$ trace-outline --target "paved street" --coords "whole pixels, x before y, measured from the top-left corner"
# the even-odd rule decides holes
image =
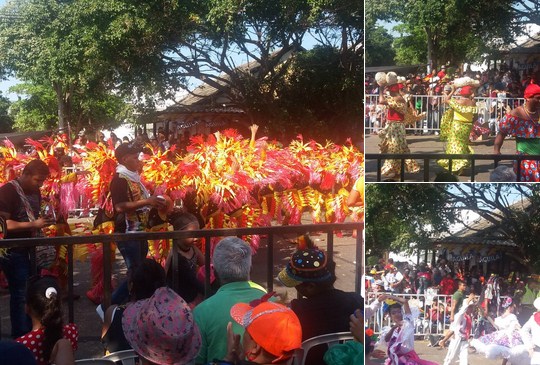
[[[407,140],[411,153],[444,153],[444,142],[439,141],[439,136],[433,135],[424,135],[418,136],[412,135],[408,135]],[[482,182],[489,182],[489,174],[493,169],[493,161],[484,161],[476,161],[476,172],[475,181]],[[470,144],[477,154],[492,154],[493,150],[494,136],[489,139],[484,141],[475,141]],[[380,138],[376,135],[365,135],[365,153],[379,153],[378,143]],[[366,174],[366,182],[376,182],[377,160],[366,160],[365,164]],[[418,182],[423,181],[423,161],[417,160],[421,167],[421,172],[414,174],[405,174],[405,182]],[[515,154],[515,139],[506,139],[501,150],[501,154]],[[429,165],[430,171],[430,181],[434,181],[436,174],[445,170],[437,165],[436,161],[431,160]],[[470,182],[470,168],[467,168],[459,178],[460,182]],[[503,161],[499,164],[511,167],[512,161]]]
[[[429,347],[429,342],[422,340],[416,340],[415,343],[415,350],[420,358],[424,360],[428,360],[434,362],[438,364],[443,364],[447,352],[447,348],[443,349],[439,347]],[[473,350],[469,349],[468,364],[471,365],[500,365],[503,359],[487,359],[482,355],[475,353]],[[383,364],[385,362],[382,360],[374,360],[375,363]],[[451,364],[459,364],[459,360],[457,358],[456,361]]]
[[[90,285],[90,267],[89,262],[75,262],[74,279],[77,286],[73,290],[82,297],[75,302],[75,321],[79,328],[80,335],[79,340],[79,348],[75,355],[77,359],[103,356],[103,348],[100,342],[101,322],[95,311],[95,305],[86,298],[85,294]],[[354,291],[355,273],[355,239],[351,238],[350,232],[342,237],[334,236],[334,256],[336,263],[336,272],[338,279],[336,283],[337,288],[348,291]],[[9,310],[9,295],[7,289],[0,289],[0,332],[2,340],[9,338],[10,331]],[[266,281],[266,244],[261,241],[261,246],[253,260],[252,280],[265,285]],[[276,239],[277,243],[275,249],[273,274],[274,278],[287,262],[294,247],[286,244],[282,240]],[[296,297],[296,289],[278,287],[279,283],[274,279],[274,290],[282,293],[286,292],[288,301]],[[326,235],[311,235],[317,245],[322,248],[326,248]],[[117,251],[117,258],[115,262],[116,272],[124,273],[123,260]],[[307,215],[303,223],[309,223]],[[121,281],[124,276],[121,274],[119,278]],[[67,313],[67,304],[64,309]]]

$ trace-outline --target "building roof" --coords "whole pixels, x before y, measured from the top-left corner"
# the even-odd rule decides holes
[[[468,224],[468,227],[465,227],[451,235],[433,240],[433,243],[438,246],[453,244],[465,245],[476,244],[493,245],[498,246],[517,247],[517,244],[507,237],[502,231],[500,225],[489,221],[484,218],[480,217]],[[508,207],[513,209],[526,210],[530,205],[530,200],[519,200]]]

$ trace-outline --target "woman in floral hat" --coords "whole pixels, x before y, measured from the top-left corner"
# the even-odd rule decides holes
[[[442,117],[441,126],[440,139],[446,142],[445,154],[472,154],[473,150],[469,145],[469,138],[473,125],[473,121],[477,114],[477,110],[476,103],[474,99],[476,89],[479,85],[479,81],[467,77],[463,77],[455,80],[451,86],[452,90],[449,94],[445,96],[444,102],[448,104],[449,108]],[[469,165],[468,160],[462,159],[458,159],[452,160],[452,165],[450,170],[449,159],[439,159],[438,164],[451,172],[459,175],[463,169]],[[457,99],[452,98],[458,89],[461,98]]]
[[[410,150],[407,144],[406,138],[405,125],[415,123],[423,118],[423,115],[415,115],[412,109],[408,103],[403,97],[400,91],[403,87],[404,79],[401,83],[398,77],[393,71],[387,74],[381,73],[376,74],[377,83],[381,86],[379,100],[379,104],[388,105],[388,110],[386,120],[386,126],[379,133],[380,142],[379,147],[381,153],[396,154],[409,154]],[[401,161],[398,159],[389,159],[385,161],[381,170],[382,174],[390,178],[397,176],[401,173]],[[419,164],[414,160],[408,158],[405,162],[405,168],[407,172],[415,173],[419,171]],[[384,86],[386,94],[382,92]]]

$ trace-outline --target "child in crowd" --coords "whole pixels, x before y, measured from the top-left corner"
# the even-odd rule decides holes
[[[26,299],[27,313],[30,317],[32,321],[32,330],[28,333],[16,339],[16,341],[23,344],[32,352],[36,359],[37,365],[46,365],[52,363],[58,365],[73,364],[74,359],[73,351],[77,350],[78,334],[78,329],[76,325],[71,323],[66,325],[63,324],[63,316],[61,304],[61,297],[59,291],[58,284],[55,278],[50,276],[31,278],[28,283]]]
[[[145,258],[142,263],[131,271],[128,278],[128,285],[131,302],[140,300],[150,298],[158,288],[165,286],[165,272],[161,265],[154,260]],[[122,328],[122,317],[127,305],[112,305],[106,310],[102,331],[102,341],[104,345],[106,353],[110,353],[125,350],[132,349],[124,335]]]
[[[230,314],[234,321],[244,327],[245,330],[241,341],[239,334],[233,334],[231,321],[227,328],[228,343],[227,354],[225,358],[226,362],[217,362],[212,364],[233,364],[237,365],[260,364],[286,364],[297,349],[301,348],[302,336],[302,330],[299,319],[293,311],[285,306],[277,303],[257,300],[249,304],[245,303],[237,303],[230,309]]]
[[[204,266],[205,262],[204,255],[197,246],[199,238],[186,238],[175,241],[176,252],[172,248],[167,260],[165,269],[167,274],[167,282],[168,286],[173,287],[173,275],[178,276],[178,285],[177,292],[192,308],[202,300],[204,296],[204,287],[203,283],[197,280],[197,272],[199,268]],[[175,231],[190,230],[199,230],[199,225],[198,219],[192,214],[188,213],[182,213],[171,218],[171,223]],[[174,253],[176,254],[178,265],[178,272],[174,274],[172,262]]]

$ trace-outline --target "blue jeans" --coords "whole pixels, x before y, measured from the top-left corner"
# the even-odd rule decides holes
[[[117,246],[125,261],[128,271],[134,267],[138,266],[147,255],[148,253],[148,242],[135,240],[133,241],[126,241],[118,242]],[[112,294],[111,299],[111,304],[121,304],[127,301],[129,297],[128,283],[126,279],[122,284],[121,283]]]
[[[25,309],[26,299],[26,287],[30,272],[30,263],[29,254],[27,250],[18,249],[14,250],[9,250],[5,257],[0,257],[0,265],[8,281],[10,294],[10,309],[11,331],[11,336],[15,338],[19,337],[29,332],[32,328],[31,319],[26,313]]]

